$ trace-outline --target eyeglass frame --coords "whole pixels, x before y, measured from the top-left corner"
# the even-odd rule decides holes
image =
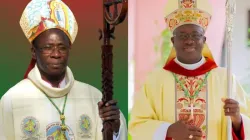
[[[186,33],[182,33],[180,34],[185,34],[185,36],[188,36],[184,38],[184,39],[178,36],[181,36],[179,35],[174,34],[173,37],[176,37],[180,40],[184,41],[190,38],[194,41],[197,41],[203,38],[204,36],[204,34],[200,33],[199,34],[198,32],[199,36],[198,38],[192,37],[196,34],[197,36],[197,33],[193,33],[190,34]]]
[[[35,47],[37,49],[44,54],[52,54],[55,49],[57,48],[58,50],[61,54],[65,54],[68,53],[69,49],[70,51],[70,47],[67,47],[63,45],[65,47],[61,47],[50,45],[45,45],[42,47],[37,47],[39,46]],[[51,48],[51,50],[48,50],[52,52],[45,53],[44,50],[46,48]],[[63,51],[59,49],[64,48],[65,48],[65,52],[61,52]],[[47,46],[53,46],[51,47],[45,47]],[[63,44],[58,45],[60,46]]]

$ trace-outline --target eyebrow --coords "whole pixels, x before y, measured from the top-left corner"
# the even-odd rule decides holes
[[[203,33],[203,31],[193,31],[193,33]]]

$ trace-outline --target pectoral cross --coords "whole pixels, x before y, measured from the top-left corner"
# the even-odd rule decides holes
[[[188,121],[195,119],[194,118],[194,109],[199,109],[201,108],[194,107],[193,103],[192,103],[189,105],[191,106],[186,108],[191,110],[191,113]]]

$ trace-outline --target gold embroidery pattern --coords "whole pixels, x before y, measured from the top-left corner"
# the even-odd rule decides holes
[[[181,120],[185,120],[187,119],[186,123],[190,125],[194,125],[201,128],[203,132],[203,135],[202,140],[206,140],[206,134],[207,130],[206,129],[207,124],[206,120],[207,108],[207,95],[206,90],[207,92],[207,86],[206,84],[200,89],[199,94],[196,98],[192,99],[192,98],[185,97],[184,92],[182,88],[179,83],[176,83],[176,117],[176,121]],[[194,94],[195,92],[199,87],[200,83],[204,80],[205,76],[204,75],[195,77],[188,77],[179,75],[177,76],[179,80],[185,87],[189,92],[190,95]]]

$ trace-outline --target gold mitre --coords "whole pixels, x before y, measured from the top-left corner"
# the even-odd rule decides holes
[[[210,13],[212,13],[212,8],[208,1],[209,0],[168,0],[168,2],[165,9],[165,15],[168,15],[165,17],[165,21],[169,30],[173,32],[176,28],[182,25],[189,24],[193,24],[197,25],[201,27],[206,31],[207,28],[211,20],[212,15],[211,17]]]
[[[23,12],[23,13],[20,20],[20,25],[26,37],[29,41],[30,43],[39,35],[46,30],[56,28],[61,30],[64,31],[69,38],[72,44],[75,40],[78,31],[78,27],[77,22],[72,11],[71,10],[62,0],[31,0],[28,4]]]
[[[205,32],[210,22],[212,17],[209,13],[212,13],[212,7],[208,1],[209,0],[168,0],[168,2],[165,9],[165,15],[168,15],[165,17],[165,21],[167,25],[167,29],[168,29],[173,33],[174,30],[178,27],[187,24],[194,24],[202,27]],[[202,52],[203,56],[210,59],[214,61],[213,55],[212,54],[207,44],[205,42]],[[176,57],[176,52],[174,48],[175,47],[173,47],[167,59],[166,64]]]

